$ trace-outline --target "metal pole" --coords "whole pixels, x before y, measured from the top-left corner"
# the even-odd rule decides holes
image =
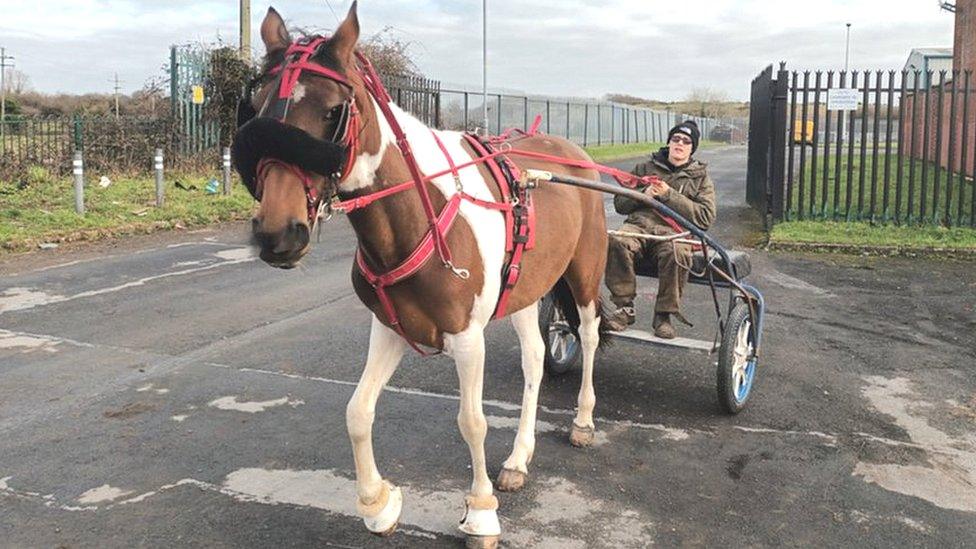
[[[487,84],[487,0],[482,0],[483,8],[483,126],[487,134],[488,122]]]
[[[847,71],[849,70],[850,46],[850,35],[851,23],[846,23],[847,33],[846,43],[845,58],[845,66],[844,70]]]
[[[5,101],[6,97],[5,74],[5,70],[8,66],[13,67],[13,64],[7,64],[7,60],[11,60],[15,58],[5,55],[5,48],[0,47],[0,155],[5,149]]]
[[[82,151],[79,149],[75,149],[74,158],[72,162],[72,169],[74,180],[75,202],[75,211],[80,215],[85,214],[84,203],[84,189],[83,162]]]
[[[162,207],[164,202],[163,171],[163,148],[156,148],[154,158],[155,183],[156,189],[156,207]]]
[[[231,164],[230,147],[224,147],[223,150],[222,160],[223,174],[223,195],[231,195]]]
[[[251,57],[251,49],[250,45],[251,35],[251,19],[250,0],[240,0],[240,39],[239,50],[241,55],[245,60],[250,61]]]

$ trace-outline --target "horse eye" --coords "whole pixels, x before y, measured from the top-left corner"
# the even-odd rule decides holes
[[[342,105],[333,108],[328,111],[324,118],[327,120],[334,120],[340,116]]]

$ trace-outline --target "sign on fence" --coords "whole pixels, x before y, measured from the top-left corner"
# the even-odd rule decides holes
[[[198,85],[191,86],[192,96],[192,103],[199,105],[204,103],[204,91],[203,87]]]
[[[837,111],[850,111],[857,110],[859,103],[860,95],[857,89],[836,88],[828,89],[827,109]]]

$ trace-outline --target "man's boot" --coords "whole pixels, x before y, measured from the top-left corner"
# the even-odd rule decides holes
[[[677,336],[676,331],[670,320],[670,313],[655,313],[655,314],[652,324],[655,336],[664,339],[672,339]]]
[[[606,329],[610,331],[624,331],[629,326],[634,324],[636,319],[635,309],[632,304],[619,307],[602,320]]]

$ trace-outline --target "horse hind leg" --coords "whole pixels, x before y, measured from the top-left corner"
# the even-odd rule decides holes
[[[372,442],[372,426],[374,421],[376,403],[383,388],[394,372],[405,350],[405,343],[394,331],[386,327],[374,316],[372,322],[367,360],[359,382],[347,406],[346,413],[347,428],[352,445],[357,477],[357,510],[369,531],[380,536],[390,535],[396,528],[402,508],[402,495],[399,488],[382,478],[375,464]]]
[[[538,325],[538,302],[511,315],[511,320],[519,339],[521,348],[521,363],[524,381],[520,420],[512,452],[505,461],[497,481],[497,486],[500,491],[516,491],[522,488],[527,480],[528,472],[527,467],[532,458],[535,446],[535,427],[539,390],[543,374],[544,344]]]
[[[445,351],[454,358],[459,379],[460,401],[457,420],[462,437],[468,445],[471,457],[473,478],[470,492],[465,496],[465,513],[458,528],[466,534],[467,547],[489,548],[497,546],[500,533],[500,525],[497,515],[498,502],[493,493],[493,486],[487,474],[485,451],[485,440],[487,432],[487,421],[484,414],[482,401],[485,351],[483,327],[473,322],[467,329],[457,334],[445,335]]]
[[[573,421],[570,437],[570,442],[573,446],[584,447],[591,445],[594,439],[595,429],[593,418],[593,412],[596,400],[593,382],[593,375],[595,356],[600,340],[599,330],[600,320],[599,314],[600,306],[598,300],[594,300],[585,305],[576,305],[579,312],[580,324],[578,330],[581,346],[583,369],[580,389],[578,396],[578,405],[577,414]]]

